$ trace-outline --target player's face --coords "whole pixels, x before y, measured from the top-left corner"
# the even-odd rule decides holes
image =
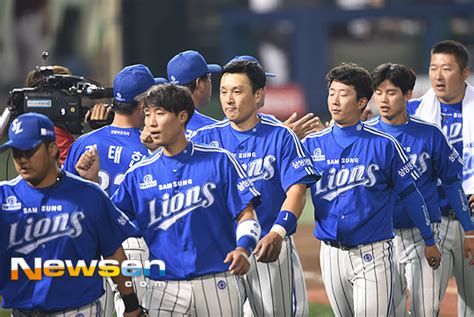
[[[463,71],[459,66],[454,55],[442,53],[435,54],[432,54],[431,59],[429,73],[429,78],[436,95],[441,102],[449,104],[460,102],[464,96],[465,86],[465,81],[467,78],[469,73],[469,69],[467,66]]]
[[[47,177],[51,173],[57,174],[56,161],[55,157],[58,150],[56,144],[52,143],[47,146],[43,143],[41,143],[33,149],[24,151],[22,150],[12,149],[15,168],[21,177],[26,181],[34,186],[41,186],[42,183]]]
[[[184,125],[188,114],[184,111],[180,112],[177,117],[175,113],[168,111],[161,107],[148,107],[144,107],[145,121],[145,125],[150,133],[154,143],[157,145],[166,147],[176,143],[180,137],[184,136]]]
[[[367,103],[366,98],[357,99],[357,94],[355,88],[337,81],[333,81],[329,87],[328,102],[328,108],[332,116],[332,119],[340,126],[351,126],[357,124],[360,120],[361,114]]]
[[[384,80],[375,90],[374,97],[376,105],[381,116],[391,121],[399,118],[405,120],[406,120],[406,104],[407,100],[411,98],[411,89],[404,96],[401,89],[393,84],[390,80]]]
[[[230,121],[236,124],[241,124],[253,120],[256,116],[258,107],[262,102],[263,94],[263,90],[259,89],[254,93],[252,92],[252,88],[250,80],[246,74],[234,73],[226,73],[221,77],[220,90],[220,100],[223,112]]]

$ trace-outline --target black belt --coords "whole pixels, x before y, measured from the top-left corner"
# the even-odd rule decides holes
[[[332,240],[324,240],[323,242],[327,245],[333,247],[343,250],[347,250],[359,248],[363,246],[363,245],[350,246],[348,245],[342,244],[341,242]]]
[[[446,209],[448,210],[443,210],[441,211],[441,215],[444,217],[446,217],[452,220],[458,220],[457,216],[453,209]]]

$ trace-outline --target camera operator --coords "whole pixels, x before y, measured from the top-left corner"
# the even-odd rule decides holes
[[[72,134],[68,131],[64,125],[58,122],[54,122],[54,130],[56,135],[57,143],[60,152],[59,163],[61,166],[65,160],[70,147],[75,140]],[[89,124],[93,129],[95,129],[102,126],[96,122],[105,122],[109,119],[110,108],[104,104],[98,103],[93,106],[85,115],[85,122]],[[43,75],[39,69],[31,70],[26,78],[25,83],[26,87],[34,87],[36,83],[42,79]],[[60,65],[53,65],[51,67],[54,75],[66,75],[71,76],[72,74],[68,68]]]

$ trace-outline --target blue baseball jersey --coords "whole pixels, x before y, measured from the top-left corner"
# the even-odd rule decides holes
[[[40,189],[31,187],[19,176],[13,180],[0,183],[1,204],[0,223],[2,230],[0,234],[0,293],[3,298],[3,307],[29,310],[54,311],[81,307],[98,299],[103,293],[103,279],[96,268],[92,276],[88,277],[81,275],[75,277],[70,275],[66,266],[62,277],[52,277],[43,275],[41,280],[30,281],[22,270],[18,271],[18,280],[12,280],[10,269],[12,258],[23,258],[31,269],[35,270],[35,261],[57,260],[70,261],[75,268],[81,259],[88,268],[93,260],[100,261],[100,256],[112,256],[126,238],[137,235],[137,231],[126,215],[117,209],[105,193],[95,184],[68,173],[64,172],[58,183],[50,187]]]
[[[458,153],[463,153],[462,126],[463,128],[462,109],[462,102],[455,104],[445,104],[440,102],[441,110],[441,128],[448,140]],[[447,215],[451,208],[447,198],[441,186],[438,187],[439,204],[444,215]],[[407,110],[409,114],[414,115],[422,100],[421,98],[408,101],[407,106]],[[460,179],[463,180],[462,170],[459,174]]]
[[[136,220],[150,251],[150,260],[162,260],[167,265],[164,276],[156,267],[152,267],[150,278],[154,280],[185,280],[213,273],[227,272],[229,264],[222,263],[227,254],[236,248],[236,233],[234,229],[236,217],[252,202],[257,206],[259,199],[259,194],[248,179],[243,169],[228,151],[196,144],[190,141],[184,151],[173,157],[167,157],[160,151],[136,165],[127,172],[124,180],[112,199],[120,209]]]
[[[111,126],[107,126],[100,129],[93,131],[78,138],[72,145],[68,152],[63,168],[69,172],[78,175],[75,166],[80,157],[85,151],[89,150],[96,144],[100,160],[99,181],[101,188],[105,190],[111,197],[123,179],[125,173],[129,168],[149,155],[148,149],[141,143],[140,138],[141,130],[134,128],[122,128]]]
[[[268,233],[276,220],[278,214],[286,197],[286,192],[292,185],[300,183],[310,185],[315,183],[318,177],[313,167],[312,162],[297,136],[288,128],[278,123],[261,118],[260,122],[251,130],[243,132],[235,131],[228,120],[208,126],[196,131],[192,138],[196,142],[223,148],[231,152],[244,168],[257,189],[262,195],[262,203],[255,209],[262,229],[262,237]]]
[[[195,108],[194,113],[187,125],[186,128],[186,135],[188,138],[197,130],[205,126],[213,124],[219,121],[212,118],[201,113]]]
[[[457,178],[463,167],[462,161],[457,151],[451,146],[441,130],[437,126],[408,115],[408,122],[405,124],[392,126],[384,123],[379,116],[365,123],[396,138],[403,147],[412,162],[418,169],[420,176],[416,183],[418,188],[422,194],[428,210],[431,222],[441,222],[441,216],[438,201],[437,181],[439,177],[442,181],[447,182]],[[415,225],[407,214],[414,208],[402,200],[397,199],[395,203],[394,216],[394,227],[398,229],[415,227]]]
[[[395,198],[417,180],[419,176],[415,166],[411,163],[400,144],[391,136],[366,125],[361,123],[352,127],[351,136],[355,140],[344,148],[340,143],[333,130],[342,128],[333,127],[309,135],[302,141],[310,153],[316,169],[322,172],[322,178],[311,188],[316,224],[314,234],[320,240],[329,240],[336,241],[349,246],[355,246],[383,240],[393,238],[393,213]]]

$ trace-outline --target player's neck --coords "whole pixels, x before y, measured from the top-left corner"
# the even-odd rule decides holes
[[[46,175],[42,180],[37,183],[33,183],[29,181],[26,182],[31,186],[31,187],[40,189],[42,188],[46,188],[52,186],[58,182],[60,178],[61,174],[61,171],[57,166],[55,162],[54,165],[50,166]]]
[[[249,118],[238,123],[233,121],[230,122],[232,128],[235,130],[243,132],[247,131],[255,127],[260,121],[260,117],[258,117],[256,113],[252,115]]]
[[[387,117],[381,116],[382,121],[387,124],[392,125],[401,125],[407,123],[408,119],[408,115],[406,109],[403,112],[392,117]]]
[[[187,142],[188,142],[184,134],[183,132],[183,134],[179,136],[177,140],[171,144],[164,146],[163,147],[163,152],[165,156],[171,157],[176,155],[182,152],[187,146]]]
[[[115,113],[114,119],[111,125],[115,127],[122,128],[139,128],[141,127],[140,122],[140,120],[138,120],[132,116],[124,115]]]

